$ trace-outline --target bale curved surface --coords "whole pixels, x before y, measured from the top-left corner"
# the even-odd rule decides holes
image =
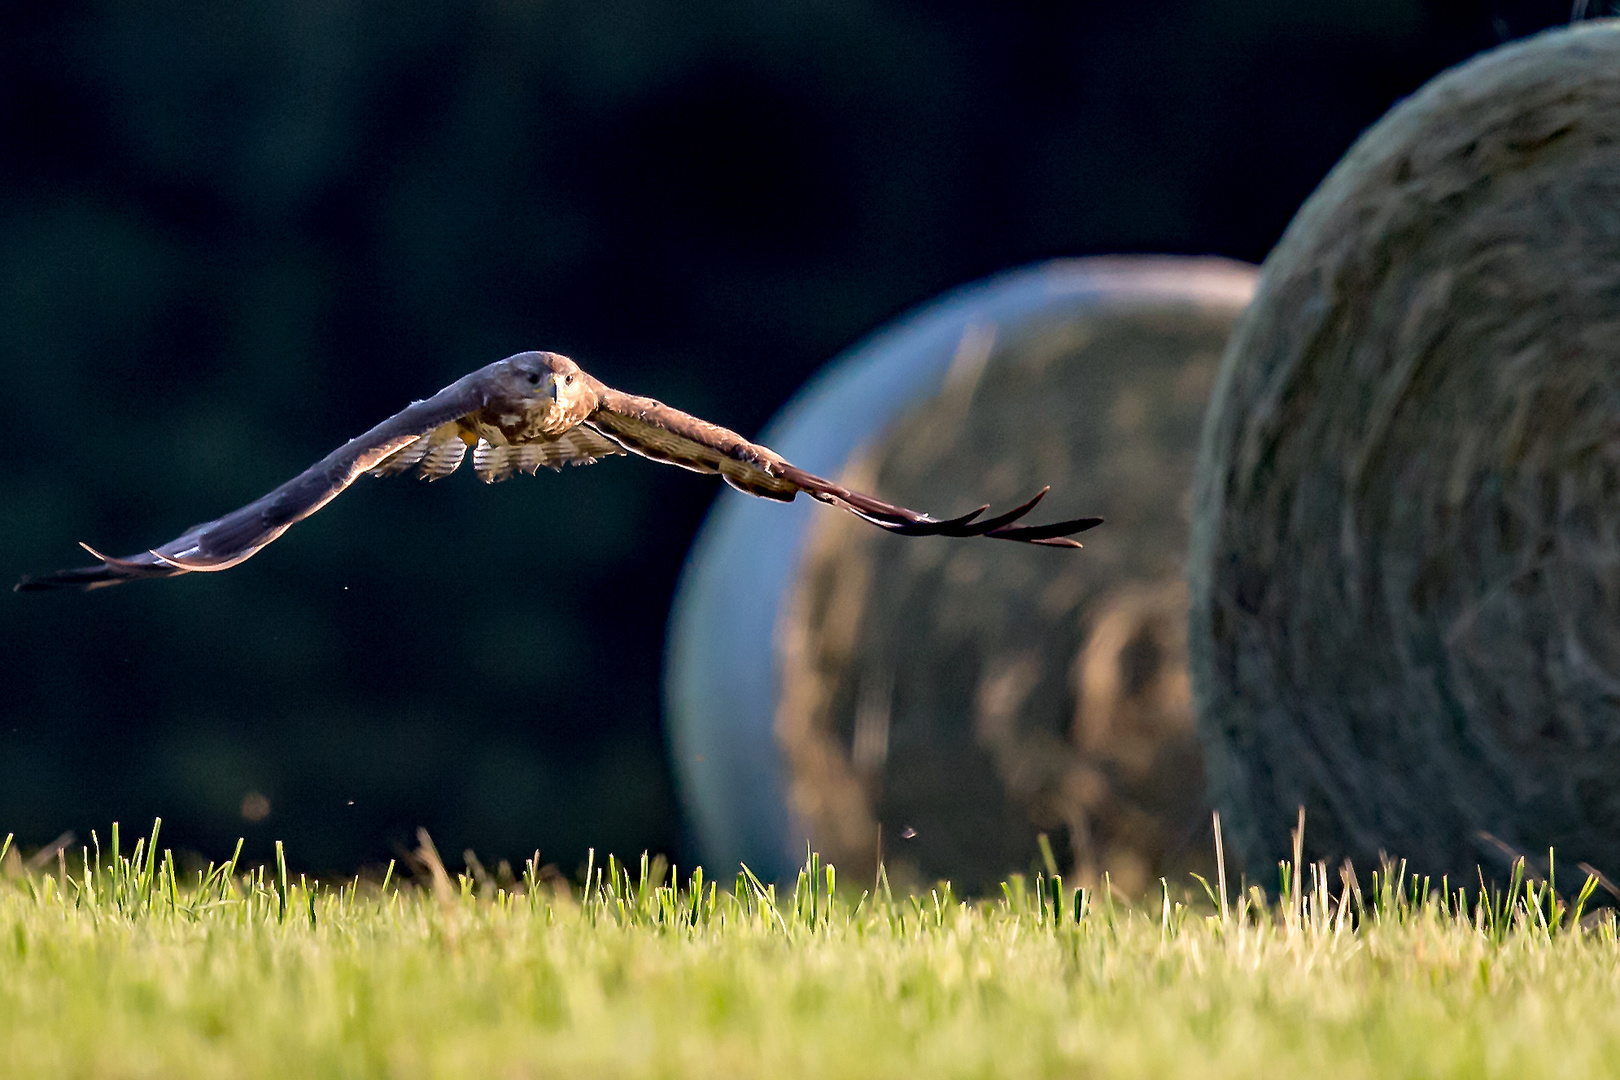
[[[1439,77],[1372,127],[1307,202],[1263,268],[1259,292],[1229,346],[1204,436],[1189,573],[1191,662],[1210,783],[1234,841],[1257,871],[1287,853],[1297,805],[1308,809],[1307,853],[1374,863],[1383,850],[1433,874],[1501,873],[1509,851],[1583,861],[1620,875],[1620,26],[1610,23],[1552,32],[1493,51]]]
[[[828,834],[793,811],[790,790],[801,783],[776,728],[781,693],[776,642],[799,582],[811,527],[846,517],[802,500],[785,507],[723,490],[696,541],[672,606],[665,671],[665,711],[672,763],[699,857],[713,870],[744,861],[764,877],[789,879],[804,857],[805,842]],[[1208,302],[1231,314],[1253,291],[1253,268],[1216,260],[1103,258],[1064,260],[1013,270],[953,291],[884,327],[820,371],[766,428],[760,439],[806,469],[828,476],[841,475],[860,449],[878,439],[913,408],[938,398],[958,361],[969,366],[989,331],[1004,345],[1023,327],[1064,325],[1130,297],[1136,305],[1185,299],[1188,278],[1202,275]],[[1055,484],[1050,512],[1092,513],[1079,477],[1042,476],[1038,482]],[[959,487],[946,482],[928,509],[955,513],[969,507],[976,491],[964,481]],[[1085,567],[1093,564],[1094,538],[1113,529],[1113,523],[1087,536],[1087,552],[1042,551]],[[989,553],[1016,555],[1019,545],[980,542]],[[849,519],[872,538],[894,539]],[[950,541],[911,541],[951,549]],[[902,826],[896,824],[888,835],[892,847]],[[860,863],[838,863],[853,874]],[[1190,482],[1190,453],[1182,482]],[[832,748],[847,758],[851,747]]]
[[[1079,295],[1018,320],[984,321],[965,329],[941,391],[916,403],[845,465],[844,482],[922,507],[1002,504],[1026,488],[1053,485],[1053,514],[1094,513],[1107,519],[1078,552],[992,544],[912,542],[884,534],[842,514],[814,519],[778,625],[776,735],[786,759],[789,806],[814,846],[847,872],[873,874],[880,847],[891,876],[919,886],[944,877],[969,892],[992,888],[1008,873],[1041,865],[1037,837],[1048,832],[1062,868],[1093,884],[1104,870],[1127,892],[1140,892],[1160,875],[1209,867],[1208,819],[1185,660],[1187,597],[1183,580],[1192,480],[1202,416],[1232,324],[1253,289],[1253,267],[1211,259],[1123,258],[1076,262],[1074,272],[1109,276],[1117,286],[1105,294]]]

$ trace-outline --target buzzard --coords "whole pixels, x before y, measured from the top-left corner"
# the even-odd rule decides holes
[[[1046,495],[1046,488],[1021,505],[992,518],[981,518],[988,506],[942,521],[846,488],[801,470],[764,446],[654,400],[611,389],[559,354],[525,351],[477,370],[362,434],[258,500],[149,551],[124,558],[110,557],[82,544],[101,564],[20,580],[15,591],[98,588],[134,579],[170,577],[194,571],[218,571],[241,563],[340,493],[362,474],[391,475],[414,469],[423,479],[437,479],[456,471],[470,447],[475,471],[486,483],[567,463],[581,465],[626,452],[720,477],[742,492],[787,503],[803,492],[899,535],[983,536],[1049,546],[1080,547],[1070,536],[1102,523],[1095,517],[1034,526],[1016,524]]]

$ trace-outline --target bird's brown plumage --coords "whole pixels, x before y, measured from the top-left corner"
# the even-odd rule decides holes
[[[901,535],[983,536],[1053,546],[1079,547],[1069,537],[1101,523],[1094,517],[1037,526],[1015,525],[1044,495],[1045,491],[1003,515],[981,520],[987,507],[944,521],[845,488],[793,466],[771,450],[730,431],[650,399],[613,390],[581,370],[571,359],[551,353],[529,351],[486,366],[411,406],[349,442],[269,494],[221,518],[199,525],[160,547],[125,558],[108,557],[83,544],[100,564],[21,580],[16,590],[91,589],[134,579],[227,569],[249,558],[293,524],[317,511],[363,473],[389,475],[414,470],[426,480],[454,473],[471,450],[475,472],[488,483],[543,467],[590,463],[623,452],[721,477],[742,492],[786,502],[803,492]]]

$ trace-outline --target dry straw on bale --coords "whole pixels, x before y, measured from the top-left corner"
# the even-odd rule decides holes
[[[1186,596],[1183,574],[1198,431],[1223,346],[1254,281],[1252,268],[1217,260],[1082,260],[1073,266],[1108,288],[1023,324],[977,326],[964,336],[943,393],[914,408],[845,471],[844,481],[910,505],[950,508],[977,501],[1000,503],[1033,484],[1053,484],[1057,513],[1099,513],[1108,524],[1086,536],[1085,552],[898,540],[838,514],[817,517],[780,631],[778,735],[787,760],[791,806],[815,846],[841,867],[874,866],[881,822],[884,857],[894,875],[979,889],[1038,861],[1037,835],[1050,832],[1060,860],[1093,881],[1104,868],[1128,891],[1209,860],[1203,784],[1185,665]]]
[[[1410,858],[1423,871],[1465,876],[1502,870],[1505,850],[1587,861],[1620,875],[1620,27],[1610,23],[1552,33],[1494,51],[1438,78],[1367,133],[1306,204],[1263,269],[1260,290],[1228,348],[1205,436],[1191,560],[1191,656],[1211,786],[1253,868],[1286,856],[1297,804],[1308,808],[1314,854],[1373,861],[1381,850]]]

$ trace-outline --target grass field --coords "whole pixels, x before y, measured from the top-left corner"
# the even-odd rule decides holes
[[[1595,1076],[1620,1074],[1620,946],[1613,918],[1583,912],[1592,884],[1563,900],[1551,884],[1521,881],[1489,898],[1383,871],[1357,882],[1305,865],[1274,903],[1254,889],[1218,903],[1218,883],[1191,905],[1178,886],[1135,908],[1041,875],[1010,880],[998,900],[964,904],[945,887],[910,898],[850,885],[813,857],[789,892],[740,876],[720,887],[696,871],[671,888],[662,866],[595,866],[584,890],[542,877],[534,865],[505,887],[484,875],[451,877],[426,847],[424,884],[306,882],[279,865],[246,871],[231,862],[182,876],[155,831],[126,854],[116,839],[27,869],[12,852],[0,877],[0,1075],[8,1077],[1049,1076]]]

